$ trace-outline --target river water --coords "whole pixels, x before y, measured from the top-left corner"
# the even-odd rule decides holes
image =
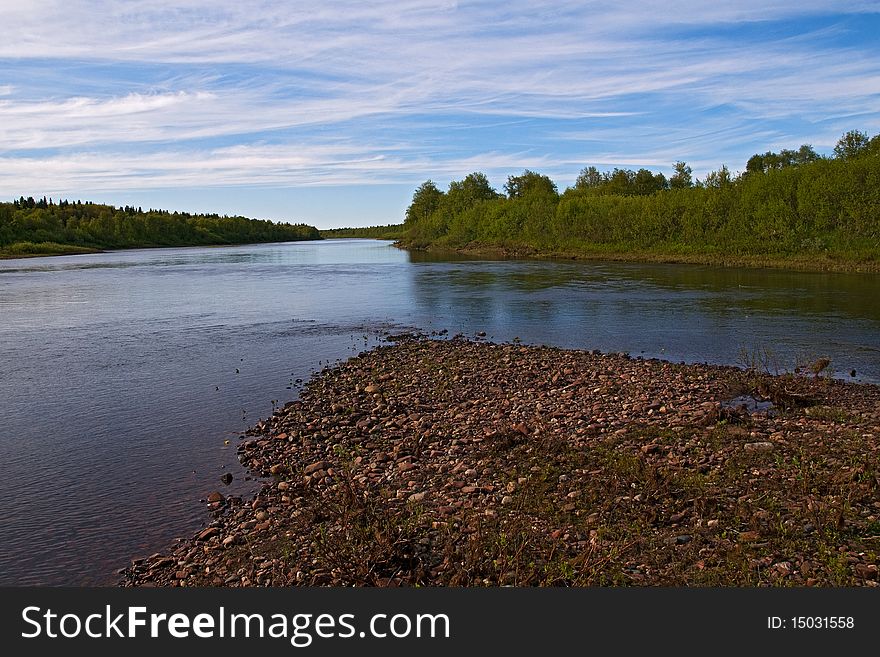
[[[209,520],[203,499],[212,491],[246,495],[257,488],[237,462],[235,450],[241,432],[296,395],[300,382],[322,367],[380,343],[383,335],[416,329],[472,335],[485,330],[487,339],[615,351],[676,361],[760,365],[783,372],[823,355],[831,358],[833,375],[862,382],[880,382],[880,279],[876,276],[713,268],[700,266],[590,262],[483,260],[403,252],[382,241],[338,240],[234,247],[136,250],[90,255],[0,261],[0,585],[100,585],[114,582],[114,572],[139,556],[162,550],[175,538],[190,535]],[[227,472],[234,476],[229,486],[219,480]]]

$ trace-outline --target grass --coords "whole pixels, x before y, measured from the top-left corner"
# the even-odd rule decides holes
[[[674,246],[659,246],[649,249],[639,247],[615,244],[596,244],[586,243],[562,247],[543,248],[522,244],[469,243],[464,245],[435,245],[427,241],[411,241],[403,235],[388,238],[402,240],[397,245],[418,250],[449,251],[479,256],[539,259],[584,260],[704,265],[728,267],[765,268],[805,271],[863,273],[880,273],[880,254],[856,252],[824,253],[776,253],[752,254],[708,250],[701,251],[678,248]]]
[[[100,249],[90,247],[78,246],[53,242],[39,242],[37,243],[25,241],[26,242],[17,242],[0,248],[0,258],[13,258],[79,254],[94,253],[100,252]]]

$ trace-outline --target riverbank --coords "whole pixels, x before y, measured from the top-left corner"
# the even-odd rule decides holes
[[[399,239],[394,245],[405,250],[426,251],[440,254],[453,253],[476,257],[514,259],[579,260],[679,264],[692,264],[725,267],[768,268],[811,272],[857,273],[880,273],[880,261],[871,257],[858,258],[853,256],[837,257],[827,253],[792,255],[775,254],[763,255],[742,255],[730,253],[693,253],[633,250],[606,250],[597,248],[593,250],[542,250],[526,246],[511,247],[486,244],[471,244],[463,247],[455,248],[431,245],[427,246],[417,246]]]
[[[38,257],[64,255],[71,255],[101,253],[102,249],[66,244],[62,244],[51,242],[42,242],[38,243],[28,242],[19,242],[5,247],[0,247],[0,259],[8,259]]]
[[[676,586],[877,586],[880,545],[880,387],[812,376],[774,376],[722,366],[678,364],[588,352],[460,340],[401,339],[319,372],[305,387],[299,399],[254,427],[238,446],[240,461],[266,481],[252,501],[213,493],[206,499],[214,520],[198,534],[163,553],[135,561],[121,576],[120,585],[219,586],[353,585],[574,586],[613,585]]]

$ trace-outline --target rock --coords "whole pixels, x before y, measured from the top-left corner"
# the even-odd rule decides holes
[[[285,491],[289,489],[290,488],[290,484],[286,481],[282,481],[277,484],[278,491]]]
[[[755,542],[760,540],[760,534],[755,531],[745,531],[738,534],[738,540],[742,542]]]
[[[774,564],[771,568],[778,576],[785,577],[789,576],[793,571],[793,567],[791,563],[787,561]]]
[[[512,503],[514,498],[510,495],[506,495],[502,497],[501,502],[502,505],[508,505]]]
[[[774,447],[773,443],[765,441],[758,441],[760,442],[746,443],[744,446],[745,451],[750,452],[765,452],[772,451]]]
[[[220,529],[216,527],[208,527],[200,532],[196,537],[196,540],[203,541],[207,540],[212,537],[216,536],[220,534]]]
[[[304,471],[304,475],[310,475],[319,471],[324,470],[330,467],[330,462],[321,460],[321,461],[315,462],[307,466]]]
[[[227,472],[223,474],[220,478],[221,482],[226,485],[230,485],[233,480],[233,476],[232,474]]]
[[[869,564],[859,563],[854,566],[855,573],[858,577],[869,580],[874,580],[878,579],[878,566],[875,564]]]
[[[524,423],[521,422],[516,424],[512,427],[514,431],[524,436],[528,436],[530,433],[529,427]]]
[[[210,503],[224,502],[226,498],[223,494],[217,491],[214,491],[209,494],[207,498],[207,502]]]
[[[426,496],[426,492],[417,492],[419,493],[414,493],[410,495],[407,499],[408,502],[422,502]]]

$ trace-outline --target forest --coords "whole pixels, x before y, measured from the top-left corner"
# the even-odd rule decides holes
[[[694,180],[691,167],[682,161],[676,162],[671,177],[645,169],[602,171],[593,166],[582,169],[574,185],[560,193],[550,177],[528,170],[508,178],[503,194],[493,189],[484,173],[475,172],[441,190],[430,180],[417,187],[405,217],[402,245],[412,248],[446,248],[460,250],[495,250],[511,254],[577,257],[613,257],[714,263],[791,264],[810,269],[880,269],[880,137],[853,130],[841,136],[831,156],[820,156],[810,145],[753,155],[743,172],[733,175],[726,166]]]
[[[86,252],[107,249],[172,246],[220,245],[321,239],[317,229],[311,226],[212,214],[193,214],[150,209],[146,211],[130,206],[118,207],[90,202],[27,198],[21,197],[11,202],[0,203],[0,255],[8,257]]]
[[[387,225],[380,225],[365,227],[351,227],[327,229],[320,230],[320,235],[324,238],[368,238],[373,239],[396,240],[400,239],[404,236],[402,224],[391,224]]]

